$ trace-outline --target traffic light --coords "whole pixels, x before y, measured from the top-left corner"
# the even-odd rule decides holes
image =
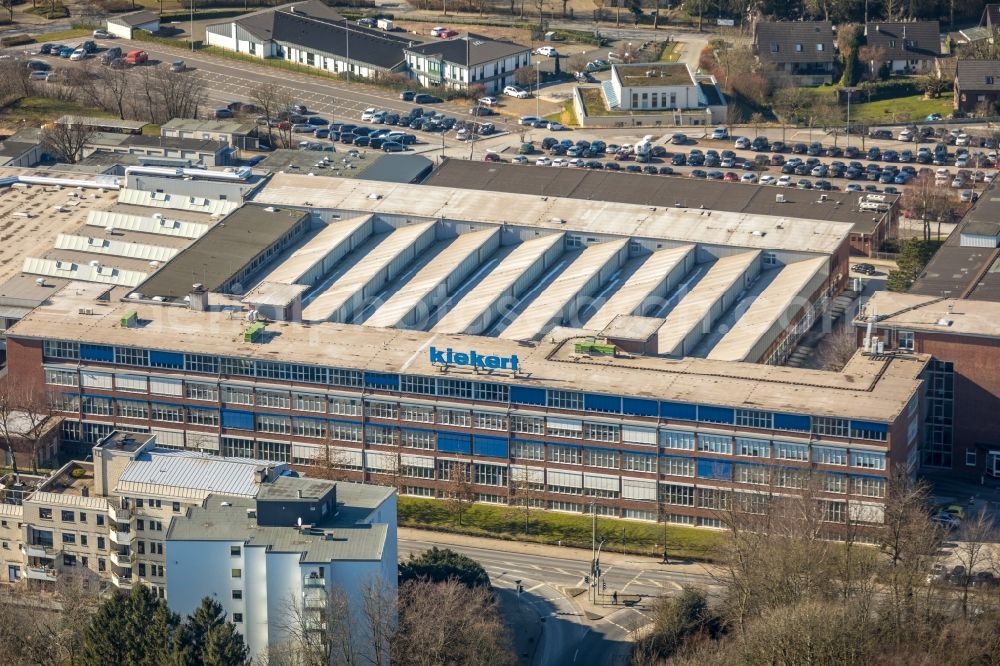
[[[602,592],[606,591],[606,580],[601,582],[602,588]]]
[[[585,575],[584,580],[585,580],[585,584],[590,585],[591,581],[591,579],[589,575]]]

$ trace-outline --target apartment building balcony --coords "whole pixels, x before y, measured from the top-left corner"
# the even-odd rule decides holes
[[[133,584],[132,582],[131,573],[127,576],[124,575],[120,576],[112,571],[112,583],[117,587],[121,589],[131,589]]]
[[[51,582],[56,580],[56,570],[54,567],[44,566],[26,566],[24,572],[26,578],[34,580],[48,581]]]
[[[113,523],[109,531],[109,538],[112,543],[123,545],[131,544],[133,533],[130,531],[119,531]]]
[[[126,568],[131,568],[135,560],[134,554],[130,552],[124,553],[112,550],[110,554],[110,560],[113,565]]]
[[[26,554],[30,557],[53,559],[59,554],[60,550],[53,545],[31,544],[27,544],[25,548]]]
[[[326,608],[327,604],[327,598],[325,593],[318,593],[319,589],[314,588],[304,595],[303,600],[304,605],[307,610],[321,610]]]
[[[325,578],[321,578],[313,576],[307,576],[303,578],[303,588],[320,588],[325,589],[326,585]]]
[[[114,506],[114,502],[109,502],[108,509],[108,514],[110,521],[120,523],[130,523],[134,517],[131,510]]]

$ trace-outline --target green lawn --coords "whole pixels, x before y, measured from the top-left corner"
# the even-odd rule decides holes
[[[589,516],[534,510],[530,512],[528,530],[525,534],[524,509],[478,504],[470,506],[464,516],[462,525],[457,525],[457,520],[446,501],[399,496],[398,521],[402,526],[435,530],[504,539],[587,548],[591,546],[591,520]],[[659,557],[663,554],[663,525],[598,517],[598,538],[606,538],[605,551],[621,552],[623,528],[625,537],[625,547],[628,552]],[[714,559],[721,540],[721,533],[708,530],[675,526],[667,526],[667,546],[670,557],[704,560]]]
[[[679,42],[668,42],[659,59],[662,62],[675,62],[679,59],[681,50]]]
[[[931,113],[938,113],[944,116],[950,113],[953,109],[953,93],[945,93],[938,99],[925,99],[923,94],[851,105],[851,121],[884,122],[899,122],[921,120]]]
[[[23,120],[25,124],[34,126],[53,121],[66,114],[72,114],[90,116],[111,117],[110,114],[73,102],[39,97],[26,97],[12,103],[0,111],[0,122],[7,124],[19,123]]]
[[[92,29],[81,28],[77,29],[70,29],[62,31],[50,32],[33,36],[35,42],[42,43],[46,42],[51,43],[56,43],[78,37],[87,36],[92,34]]]
[[[603,93],[600,87],[587,87],[580,89],[584,107],[588,116],[602,116],[613,115],[606,105]]]

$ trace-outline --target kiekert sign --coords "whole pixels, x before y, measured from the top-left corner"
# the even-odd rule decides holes
[[[483,355],[473,350],[466,352],[454,352],[452,348],[441,350],[431,346],[429,352],[429,356],[431,364],[445,364],[457,366],[467,366],[488,369],[508,369],[514,371],[518,371],[518,355],[503,357],[495,355]]]

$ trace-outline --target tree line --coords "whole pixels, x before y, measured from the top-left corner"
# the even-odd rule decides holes
[[[833,666],[878,664],[958,666],[995,664],[1000,643],[1000,598],[994,585],[982,585],[1000,565],[986,544],[997,539],[996,525],[984,512],[975,513],[952,535],[932,520],[928,486],[912,482],[903,472],[894,473],[888,484],[882,526],[876,531],[849,516],[839,527],[839,540],[830,540],[827,522],[829,507],[814,499],[772,496],[765,502],[734,502],[717,512],[727,534],[714,577],[722,592],[710,599],[704,590],[687,587],[677,596],[661,599],[654,608],[652,630],[637,640],[632,659],[633,666],[718,664],[752,666],[807,664],[814,666]],[[950,547],[955,570],[933,573],[945,547]]]

